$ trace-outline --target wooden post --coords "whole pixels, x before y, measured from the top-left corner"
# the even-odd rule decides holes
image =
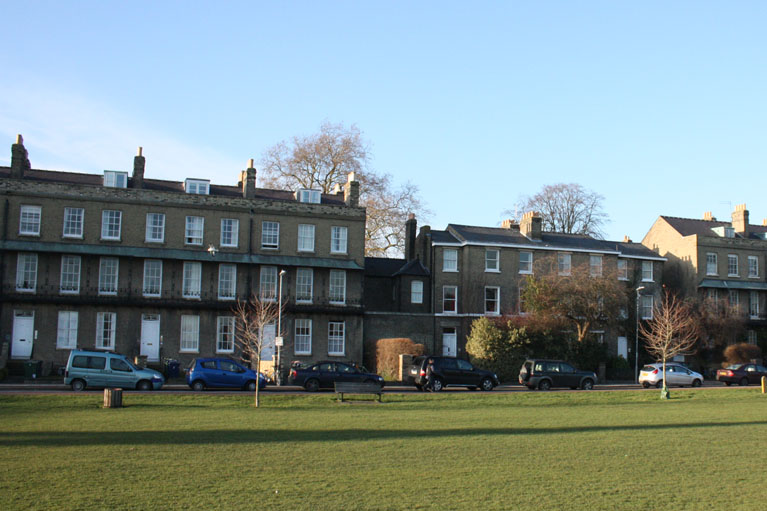
[[[763,394],[767,393],[767,378],[766,376],[762,376],[761,381],[761,391]]]
[[[118,408],[122,407],[122,390],[124,389],[118,388],[112,389],[106,388],[104,391],[104,408]]]

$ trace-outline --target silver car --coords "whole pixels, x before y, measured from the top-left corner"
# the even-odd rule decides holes
[[[667,386],[683,386],[688,385],[693,387],[697,387],[701,385],[704,379],[702,375],[689,369],[682,365],[677,363],[666,363],[666,382]],[[652,386],[659,388],[663,386],[663,363],[655,363],[646,365],[641,369],[639,377],[639,383],[645,388]]]

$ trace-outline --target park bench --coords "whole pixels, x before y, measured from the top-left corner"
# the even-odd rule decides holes
[[[381,402],[382,392],[382,386],[377,383],[371,382],[335,382],[334,385],[336,394],[340,394],[341,400],[344,403],[344,394],[355,394],[359,395],[366,394],[378,395],[378,401]]]

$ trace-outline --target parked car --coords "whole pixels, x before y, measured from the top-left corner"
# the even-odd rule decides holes
[[[414,359],[409,371],[409,375],[418,390],[425,390],[427,383],[427,369],[431,360],[434,382],[429,390],[438,392],[447,386],[458,386],[467,387],[473,390],[479,388],[485,391],[490,391],[501,383],[495,373],[475,367],[468,361],[451,357],[425,356],[419,356]]]
[[[323,388],[333,388],[335,382],[354,382],[377,383],[383,387],[385,383],[382,377],[365,369],[348,363],[329,361],[321,361],[308,366],[294,364],[291,368],[289,375],[289,380],[292,385],[304,386],[305,390],[313,392]]]
[[[767,376],[767,370],[764,366],[748,363],[750,364],[737,364],[731,365],[724,369],[719,369],[716,376],[717,380],[723,382],[728,386],[737,383],[742,386],[750,384],[760,384],[762,376]]]
[[[666,386],[676,385],[681,386],[689,385],[693,387],[699,387],[705,378],[699,373],[693,371],[681,364],[672,362],[666,364]],[[645,388],[652,386],[659,388],[663,386],[663,363],[654,363],[643,366],[639,375],[639,383]]]
[[[115,353],[78,350],[71,350],[64,374],[64,383],[71,386],[72,390],[79,391],[92,387],[101,388],[134,388],[138,390],[159,390],[163,385],[165,380],[162,374],[155,370],[138,367],[123,355]]]
[[[583,371],[577,369],[565,361],[557,360],[530,359],[525,361],[520,370],[519,377],[519,383],[532,389],[548,390],[553,387],[568,387],[572,389],[580,388],[586,390],[592,390],[597,379],[597,375],[592,371]]]
[[[239,363],[227,358],[195,358],[187,369],[186,380],[188,385],[195,391],[201,391],[207,388],[237,388],[255,392],[256,384],[260,390],[266,386],[267,381],[266,377]]]

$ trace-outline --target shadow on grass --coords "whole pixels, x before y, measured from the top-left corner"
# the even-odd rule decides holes
[[[295,442],[360,441],[365,440],[458,437],[536,435],[606,432],[690,429],[719,429],[744,426],[767,425],[767,421],[741,421],[743,422],[707,423],[654,424],[539,428],[482,428],[378,430],[371,429],[313,430],[295,430],[271,429],[263,430],[223,429],[184,431],[39,432],[28,432],[16,433],[0,432],[0,446],[14,447],[25,446],[44,446],[48,447],[67,446],[132,445],[180,445],[203,444],[223,445],[240,444],[265,444],[285,442]]]

